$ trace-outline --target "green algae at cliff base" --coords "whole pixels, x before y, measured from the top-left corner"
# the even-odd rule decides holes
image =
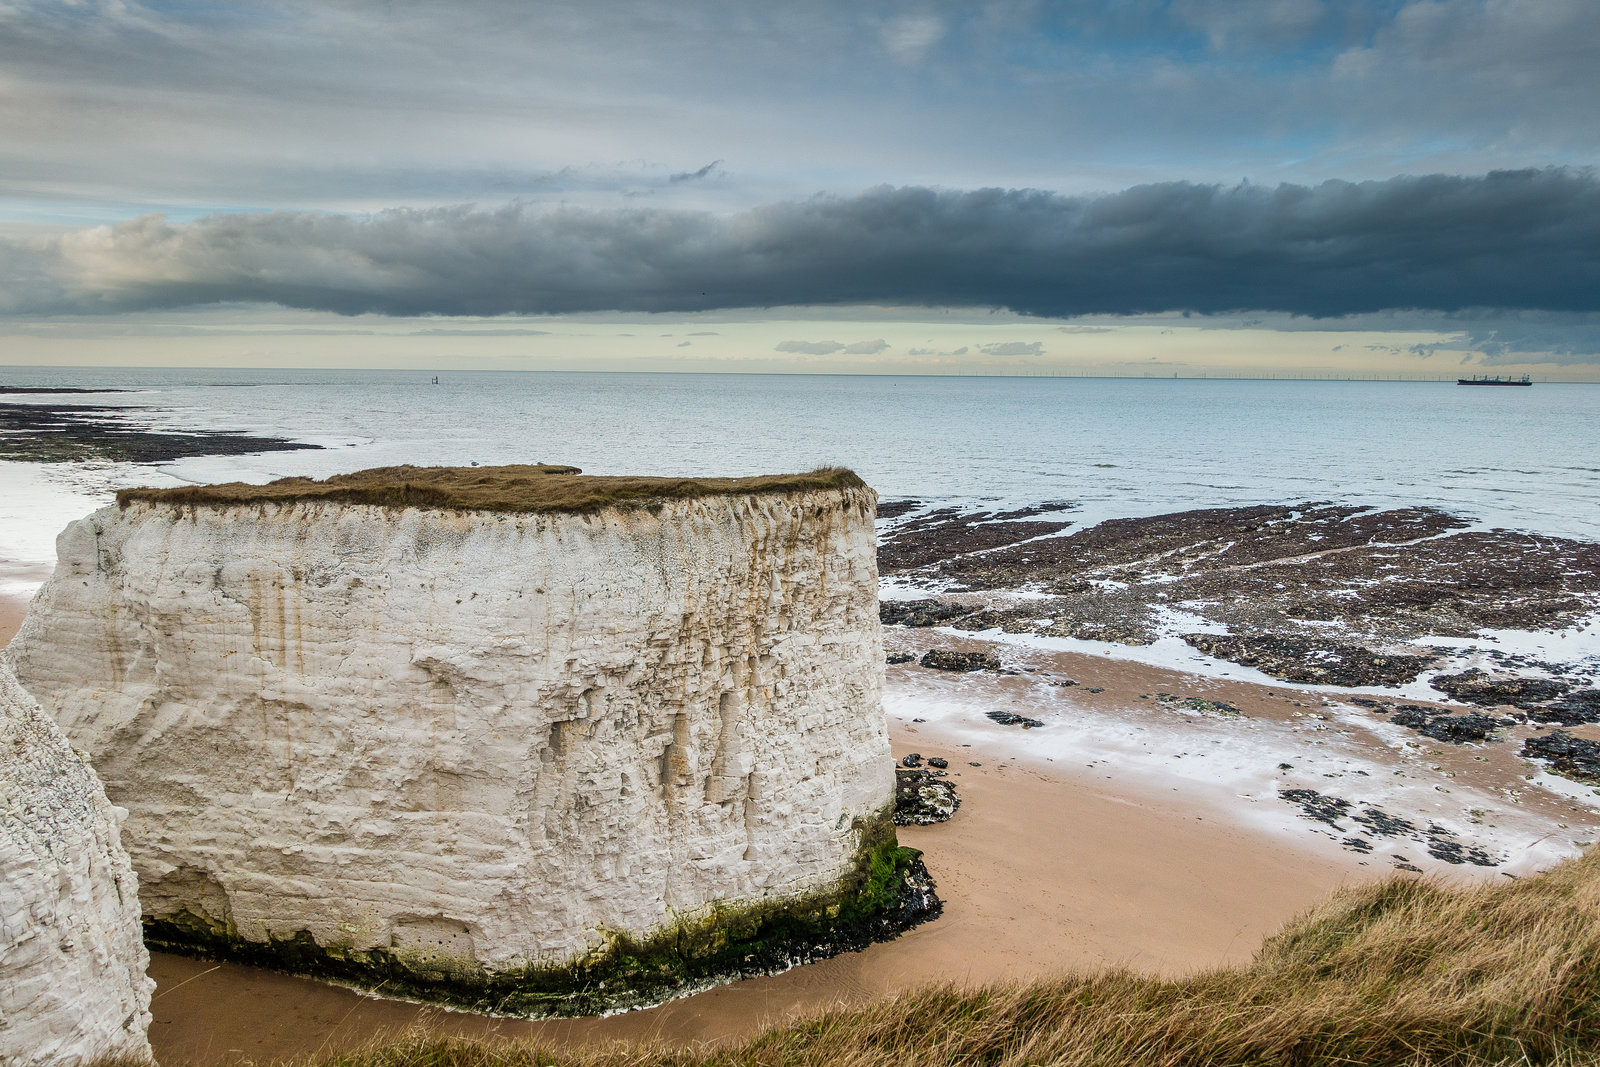
[[[471,960],[418,958],[387,949],[318,944],[307,930],[263,941],[243,940],[232,926],[188,911],[144,920],[147,947],[206,959],[221,959],[330,980],[396,997],[415,999],[481,1013],[534,1018],[605,1014],[649,1006],[741,978],[774,973],[892,939],[908,929],[937,917],[943,908],[918,850],[898,845],[889,810],[855,824],[860,843],[850,870],[833,888],[793,899],[721,903],[668,923],[642,938],[602,928],[603,943],[582,957],[558,964],[540,964],[493,972]]]

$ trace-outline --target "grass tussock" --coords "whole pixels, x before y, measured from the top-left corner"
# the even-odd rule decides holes
[[[614,1045],[555,1051],[524,1045],[413,1037],[397,1043],[302,1063],[346,1067],[601,1067],[770,1065],[774,1067],[903,1067],[910,1065],[1104,1065],[1285,1065],[1422,1064],[1479,1067],[1495,1064],[1600,1065],[1600,850],[1582,858],[1522,880],[1462,889],[1402,879],[1341,891],[1269,940],[1250,964],[1169,981],[1117,970],[970,991],[939,985],[860,1009],[832,1010],[723,1047],[690,1049]]]
[[[187,507],[220,507],[272,503],[321,502],[505,513],[589,512],[608,507],[647,506],[673,500],[754,493],[766,494],[863,487],[865,483],[848,468],[826,468],[805,473],[737,478],[689,478],[585,476],[575,467],[544,465],[512,465],[480,467],[424,467],[402,466],[370,469],[323,479],[286,478],[262,485],[235,483],[167,488],[135,488],[118,491],[117,500],[122,507],[137,501]]]

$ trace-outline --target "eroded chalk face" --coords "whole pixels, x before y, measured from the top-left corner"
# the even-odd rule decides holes
[[[147,1038],[152,982],[144,975],[149,959],[141,939],[136,883],[128,857],[119,842],[118,824],[124,813],[111,805],[93,772],[6,668],[0,664],[0,1062],[21,1067],[86,1064],[103,1057],[151,1058]]]
[[[887,823],[894,785],[883,712],[871,490],[851,487],[711,496],[575,513],[516,514],[299,502],[181,507],[142,501],[85,518],[60,538],[61,564],[8,655],[77,744],[89,749],[113,797],[132,812],[124,834],[139,870],[152,936],[306,970],[470,987],[558,988],[565,978],[608,967],[657,974],[641,997],[659,996],[677,944],[717,950],[763,934],[786,909],[801,926],[881,912],[907,862]],[[522,1003],[529,1010],[593,1008],[552,991]]]

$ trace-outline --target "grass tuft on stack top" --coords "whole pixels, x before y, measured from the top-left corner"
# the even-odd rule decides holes
[[[505,513],[590,512],[607,507],[641,507],[672,500],[753,493],[772,494],[865,487],[865,483],[848,468],[825,468],[806,473],[733,478],[694,478],[585,476],[575,466],[521,465],[475,467],[415,467],[410,465],[370,469],[319,480],[298,477],[281,479],[262,485],[234,483],[166,488],[134,488],[118,491],[117,503],[124,507],[137,502],[190,507],[224,507],[244,505],[321,502]]]
[[[575,1067],[766,1065],[848,1067],[978,1064],[994,1067],[1032,1065],[1372,1065],[1600,1064],[1600,850],[1521,880],[1463,888],[1401,878],[1341,891],[1270,938],[1250,964],[1172,981],[1116,970],[978,990],[934,986],[861,1009],[838,1009],[777,1027],[747,1041],[694,1049],[615,1045],[555,1051],[525,1045],[414,1037],[354,1053],[299,1062],[346,1067],[524,1067],[559,1064]]]

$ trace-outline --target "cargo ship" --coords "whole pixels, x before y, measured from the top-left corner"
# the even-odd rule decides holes
[[[1479,377],[1458,379],[1457,385],[1492,386],[1531,386],[1532,382],[1528,375],[1524,375],[1519,379],[1495,377]]]

